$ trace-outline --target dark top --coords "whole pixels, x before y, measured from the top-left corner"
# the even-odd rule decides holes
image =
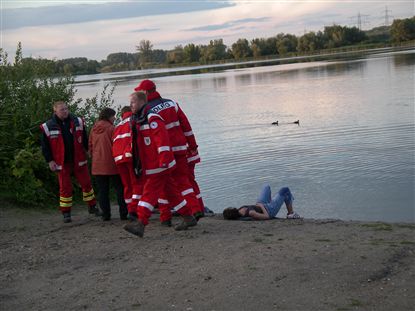
[[[247,209],[244,216],[242,217],[249,217],[249,211],[253,210],[258,213],[263,213],[262,209],[259,206],[255,205],[244,205],[246,206],[241,206],[238,210],[242,209],[243,208],[247,208]]]
[[[74,116],[70,115],[66,119],[62,120],[60,119],[54,114],[51,120],[55,123],[60,127],[63,139],[65,151],[64,154],[64,163],[69,163],[73,162],[74,156],[74,144],[73,135],[71,132],[70,124],[73,117]],[[42,152],[45,159],[48,163],[53,160],[52,151],[50,147],[49,141],[45,133],[41,137],[41,142]],[[84,127],[83,136],[83,143],[85,150],[88,150],[88,139],[86,134],[86,130]]]

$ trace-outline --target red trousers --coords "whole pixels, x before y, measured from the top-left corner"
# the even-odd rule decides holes
[[[137,205],[140,198],[141,198],[143,185],[143,178],[137,178],[134,172],[133,167],[131,162],[126,162],[117,164],[117,169],[121,178],[124,188],[124,196],[128,211],[131,214],[137,212]]]
[[[199,204],[201,211],[204,211],[204,204],[200,191],[200,189],[197,182],[196,183],[195,174],[195,163],[188,163],[189,175],[190,182],[192,186],[196,196],[199,202]]]
[[[175,155],[176,164],[176,168],[172,173],[172,177],[177,184],[178,188],[183,196],[186,200],[191,210],[192,214],[199,212],[203,212],[205,207],[201,208],[201,207],[191,182],[191,176],[189,166],[186,155]],[[174,205],[171,205],[171,209],[173,209]]]
[[[169,203],[168,205],[163,203],[159,204],[160,214],[160,220],[162,221],[172,218],[163,219],[169,215],[165,212],[167,207],[175,209],[180,215],[185,216],[191,215],[191,210],[187,205],[185,200],[178,189],[175,181],[169,173],[164,174],[158,174],[145,176],[142,196],[137,206],[138,212],[138,216],[144,225],[147,225],[150,217],[155,206],[165,198]]]
[[[87,165],[79,166],[75,168],[73,163],[63,163],[62,170],[58,171],[58,177],[60,189],[60,207],[61,212],[67,212],[71,211],[73,199],[72,197],[73,193],[72,181],[71,177],[73,174],[80,185],[83,193],[83,201],[87,202],[88,206],[96,205],[96,200],[94,195],[94,191],[91,184],[91,181]]]

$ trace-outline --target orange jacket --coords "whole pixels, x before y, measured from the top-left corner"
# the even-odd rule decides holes
[[[93,175],[114,175],[118,174],[112,154],[112,136],[114,128],[113,124],[108,121],[104,120],[100,120],[96,122],[91,130],[89,138],[89,151],[92,158],[92,171],[91,169]]]

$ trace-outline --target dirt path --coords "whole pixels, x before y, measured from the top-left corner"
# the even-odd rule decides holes
[[[117,219],[105,223],[87,214],[85,210],[75,210],[72,224],[63,224],[57,212],[27,212],[16,209],[1,209],[0,214],[0,310],[7,310],[259,310],[412,310],[415,303],[415,224],[392,224],[349,222],[330,220],[277,220],[260,222],[224,221],[218,216],[203,219],[198,226],[185,232],[176,232],[170,228],[162,228],[155,218],[147,228],[143,239],[130,235],[122,229],[123,222]]]

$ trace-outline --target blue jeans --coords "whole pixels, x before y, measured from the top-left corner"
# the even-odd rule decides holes
[[[271,199],[271,187],[268,184],[264,185],[258,198],[256,203],[262,203],[268,212],[270,218],[275,218],[283,203],[287,204],[291,204],[294,198],[290,191],[289,187],[284,187],[280,189],[276,195]]]

